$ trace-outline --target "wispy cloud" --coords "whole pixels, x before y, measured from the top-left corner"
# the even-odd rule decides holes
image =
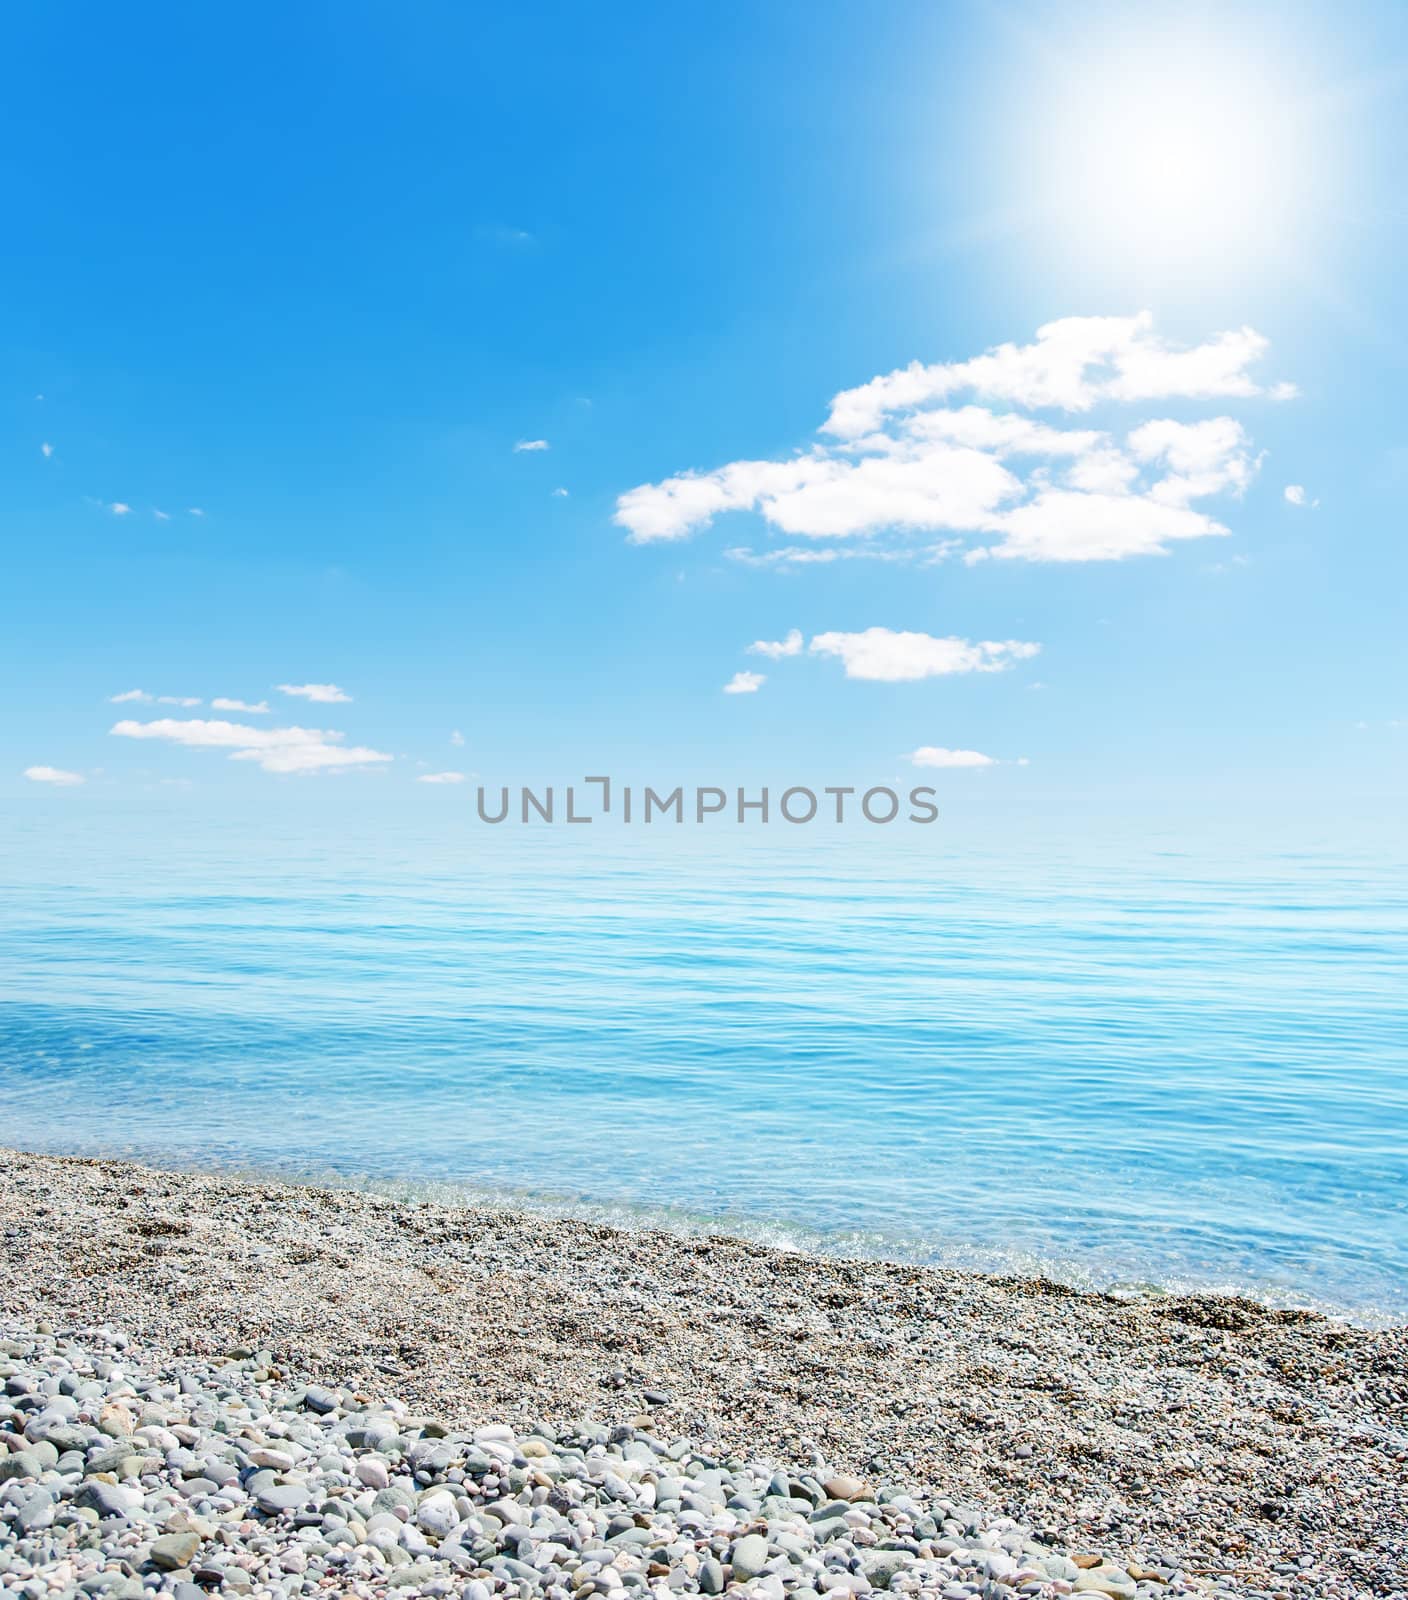
[[[506,224],[493,223],[479,225],[475,231],[478,238],[486,242],[510,249],[525,249],[538,243],[536,235],[530,230]]]
[[[1154,417],[1123,434],[1048,422],[999,406],[1080,414],[1099,403],[1290,396],[1289,385],[1263,386],[1249,373],[1268,343],[1251,328],[1225,333],[1191,349],[1176,349],[1155,336],[1148,313],[1132,317],[1069,318],[1043,326],[1029,346],[1003,345],[969,361],[903,368],[835,396],[818,442],[789,458],[736,461],[708,472],[690,471],[621,494],[614,517],[636,544],[685,538],[729,511],[755,511],[782,534],[825,541],[870,540],[877,532],[958,534],[975,543],[970,560],[992,556],[1039,561],[1084,561],[1163,552],[1174,541],[1228,532],[1193,501],[1245,492],[1260,464],[1240,423],[1227,416],[1192,423]],[[799,553],[763,558],[736,546],[729,555],[744,562],[802,560]]]
[[[114,515],[120,517],[129,515],[132,511],[132,507],[128,504],[120,502],[113,502],[108,506],[108,510]]]
[[[46,765],[34,765],[24,769],[23,776],[30,781],[60,787],[70,787],[84,784],[86,780],[82,774]]]
[[[1013,640],[972,642],[956,637],[937,637],[921,632],[894,631],[880,626],[857,632],[828,632],[813,637],[809,646],[811,654],[834,656],[842,661],[847,678],[885,682],[917,681],[938,676],[1002,671],[1039,653],[1040,644]]]
[[[46,441],[41,444],[41,452],[45,459],[51,459],[54,453],[54,447],[52,443]]]
[[[114,735],[133,739],[166,741],[193,748],[229,749],[232,759],[255,761],[265,771],[276,773],[303,773],[342,767],[359,767],[392,761],[391,755],[369,748],[342,744],[345,735],[338,731],[302,728],[297,726],[262,728],[219,720],[165,718],[145,723],[130,720],[118,721],[109,732]]]
[[[199,507],[189,507],[188,514],[193,517],[200,518],[204,518],[206,514],[205,510]]]
[[[170,514],[159,508],[153,508],[153,515],[155,519],[163,521],[170,521]]]
[[[449,785],[458,784],[466,781],[466,774],[456,771],[445,771],[441,772],[420,774],[415,781],[425,784],[440,785]]]
[[[240,712],[248,714],[270,714],[270,707],[266,701],[251,703],[239,699],[220,696],[211,700],[212,709],[226,711]]]
[[[960,541],[942,541],[940,545],[929,547],[895,548],[869,543],[863,545],[839,546],[833,543],[820,547],[789,546],[758,552],[748,547],[728,547],[723,553],[726,558],[746,566],[761,568],[783,568],[830,564],[840,560],[856,559],[900,563],[928,562],[941,556],[946,556],[962,546]]]
[[[1297,484],[1288,484],[1283,491],[1284,498],[1290,505],[1300,508],[1312,508],[1319,507],[1319,499],[1310,499],[1304,486]]]
[[[452,731],[450,738],[451,745],[458,747],[462,747],[465,743],[465,739],[463,733],[457,729]]]
[[[302,685],[282,684],[277,686],[280,693],[321,704],[350,703],[353,698],[337,685],[311,683]]]
[[[569,496],[569,491],[564,487],[556,487],[551,491],[552,497],[557,497],[564,498]]]
[[[724,685],[723,693],[733,695],[756,693],[766,680],[766,675],[750,671],[739,671]]]
[[[513,453],[538,452],[550,450],[550,443],[545,439],[532,439],[530,440],[520,440],[513,445]]]
[[[108,697],[111,704],[146,704],[155,703],[176,706],[189,709],[201,705],[201,697],[168,695],[153,695],[141,689],[131,689]]]
[[[758,640],[747,647],[748,653],[764,656],[775,660],[800,655],[803,649],[803,636],[800,630],[794,628],[789,631],[785,638],[779,641]]]

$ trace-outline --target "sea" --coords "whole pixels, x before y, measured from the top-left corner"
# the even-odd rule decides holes
[[[917,839],[925,830],[626,830],[407,828],[136,827],[127,832],[30,812],[0,822],[0,1146],[329,1181],[388,1192],[600,1218],[621,1225],[741,1235],[787,1248],[1058,1278],[1127,1295],[1226,1290],[1372,1325],[1408,1320],[1408,862],[1381,849],[1235,842],[1194,848],[1174,837],[1041,844]]]

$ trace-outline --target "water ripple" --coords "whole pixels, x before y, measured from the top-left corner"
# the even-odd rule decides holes
[[[1408,1315],[1408,880],[1382,861],[1302,854],[1223,859],[1151,850],[1093,863],[909,853],[836,841],[781,850],[769,841],[647,850],[621,840],[586,850],[547,834],[506,836],[490,851],[369,840],[359,853],[262,838],[245,849],[154,848],[137,871],[73,840],[61,859],[16,847],[0,914],[0,1125],[11,1144],[296,1173],[748,1234],[809,1247],[1059,1274],[1085,1282],[1234,1288],[1373,1321]]]

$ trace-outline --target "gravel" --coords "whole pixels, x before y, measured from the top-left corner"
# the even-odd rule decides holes
[[[1370,1330],[1218,1296],[1123,1299],[1027,1281],[781,1252],[747,1244],[301,1186],[13,1153],[0,1154],[0,1216],[7,1266],[0,1297],[0,1591],[23,1597],[205,1593],[575,1597],[737,1593],[770,1600],[889,1590],[945,1600],[1010,1600],[1019,1594],[1353,1596],[1408,1595],[1408,1330]]]

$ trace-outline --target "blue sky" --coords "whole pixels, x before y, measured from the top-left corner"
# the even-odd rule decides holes
[[[180,804],[187,813],[375,806],[410,815],[470,808],[473,782],[567,781],[587,770],[687,782],[928,779],[960,815],[1298,814],[1334,826],[1400,806],[1408,757],[1402,501],[1408,493],[1401,160],[1408,120],[1408,15],[1398,6],[781,5],[557,7],[14,7],[2,57],[8,247],[0,264],[6,552],[2,795],[26,811]],[[921,370],[834,412],[834,399],[914,364]]]

